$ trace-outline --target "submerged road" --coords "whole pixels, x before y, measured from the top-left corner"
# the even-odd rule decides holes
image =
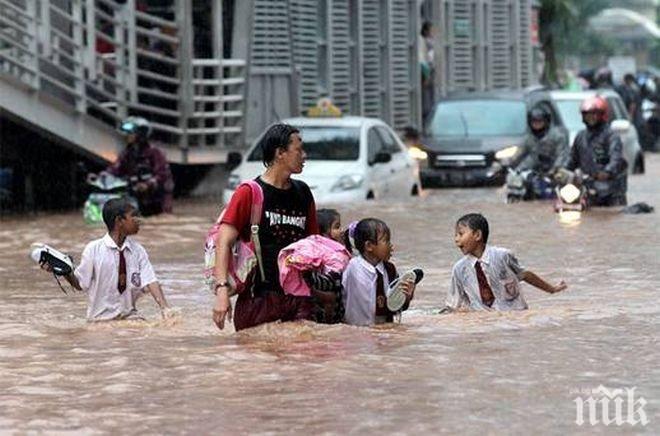
[[[219,332],[211,322],[211,297],[202,284],[203,237],[219,210],[219,205],[194,201],[177,202],[174,216],[147,219],[137,238],[147,249],[171,303],[181,309],[181,317],[165,322],[159,320],[155,304],[148,297],[139,302],[148,320],[99,324],[86,324],[84,295],[61,293],[52,277],[41,271],[26,256],[31,242],[47,242],[79,258],[86,241],[103,235],[103,229],[84,226],[81,212],[31,216],[0,220],[0,433],[242,434],[249,433],[553,434],[628,431],[650,434],[660,433],[660,256],[660,214],[624,215],[615,210],[592,210],[570,225],[559,222],[548,202],[506,205],[502,188],[434,190],[404,202],[377,201],[338,207],[345,223],[357,218],[375,215],[390,224],[396,249],[394,260],[401,270],[418,265],[426,272],[410,311],[404,314],[402,323],[374,328],[298,323],[268,325],[236,334],[231,330]],[[567,280],[569,290],[552,296],[523,284],[530,310],[511,313],[437,314],[449,285],[452,264],[461,257],[453,242],[454,221],[464,213],[480,211],[490,220],[492,244],[514,249],[522,264],[551,281]],[[591,426],[587,414],[583,425],[577,425],[576,397],[586,398],[601,385],[606,389],[634,389],[634,420],[645,414],[648,424],[602,424]],[[660,208],[660,155],[648,155],[646,175],[630,177],[629,203],[643,201]],[[622,395],[626,421],[629,397]]]

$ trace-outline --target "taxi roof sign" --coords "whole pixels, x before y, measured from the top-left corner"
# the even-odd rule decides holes
[[[340,109],[332,103],[330,99],[326,97],[318,100],[317,105],[308,109],[307,114],[308,117],[341,117],[342,113]]]

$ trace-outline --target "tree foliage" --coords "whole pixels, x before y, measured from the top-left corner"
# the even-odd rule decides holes
[[[545,59],[542,82],[548,84],[557,83],[560,58],[568,54],[580,54],[611,51],[612,46],[610,42],[601,36],[597,36],[588,29],[588,19],[614,4],[614,0],[541,0],[539,14],[539,34],[541,46]]]

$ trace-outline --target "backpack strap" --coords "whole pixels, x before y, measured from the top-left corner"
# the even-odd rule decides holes
[[[252,197],[250,227],[250,236],[255,248],[255,252],[262,282],[265,282],[265,274],[263,266],[261,247],[259,237],[258,235],[264,200],[263,191],[260,185],[255,180],[248,180],[242,184],[248,185],[251,189]]]

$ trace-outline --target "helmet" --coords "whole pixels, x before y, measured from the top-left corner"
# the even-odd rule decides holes
[[[604,87],[613,85],[612,70],[607,67],[602,67],[597,70],[594,77],[594,80],[598,88],[599,87]]]
[[[529,128],[533,130],[532,127],[532,121],[544,121],[546,129],[550,125],[551,121],[551,114],[545,108],[541,107],[535,107],[530,110],[527,115],[527,121]]]
[[[146,119],[141,117],[131,116],[122,121],[119,130],[122,134],[127,135],[133,134],[137,136],[139,140],[147,140],[151,133],[151,125]]]
[[[601,123],[608,122],[609,116],[609,107],[607,102],[604,98],[599,96],[591,97],[584,100],[580,107],[580,110],[583,115],[587,113],[596,113],[598,116],[598,122]]]

